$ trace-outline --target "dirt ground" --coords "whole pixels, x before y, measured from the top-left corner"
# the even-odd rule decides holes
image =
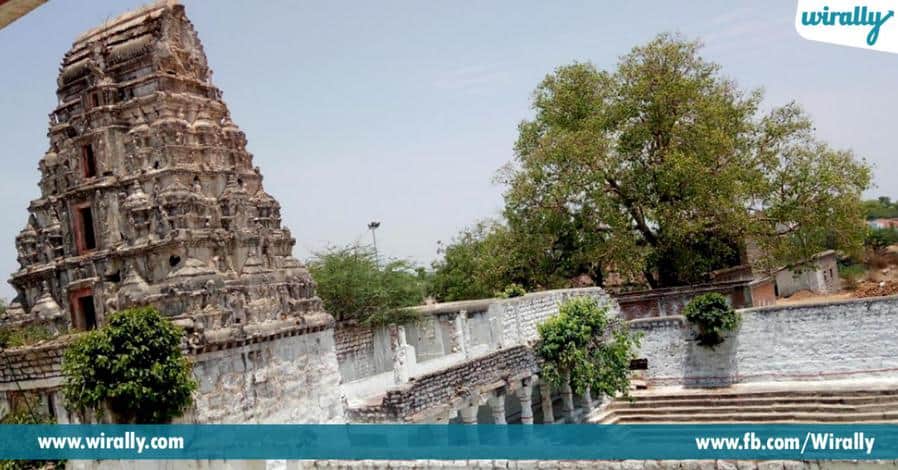
[[[898,257],[898,245],[893,245],[885,249],[886,254],[879,256],[876,264],[883,267],[878,268],[870,266],[863,278],[859,279],[854,289],[843,288],[841,292],[829,294],[816,294],[807,290],[796,292],[790,297],[778,299],[776,305],[784,305],[808,303],[815,303],[856,298],[876,297],[894,295],[898,295],[898,265],[895,261]],[[846,283],[843,278],[843,287]]]
[[[803,290],[795,293],[789,297],[777,299],[777,305],[790,305],[808,303],[818,303],[839,300],[844,300],[854,298],[854,293],[851,291],[843,291],[838,293],[828,294],[816,294],[807,290]]]

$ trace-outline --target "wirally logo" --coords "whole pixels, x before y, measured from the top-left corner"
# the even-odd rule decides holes
[[[796,16],[796,29],[802,37],[811,40],[856,47],[893,52],[898,52],[898,20],[894,19],[897,0],[868,0],[860,3],[856,0],[799,0]]]

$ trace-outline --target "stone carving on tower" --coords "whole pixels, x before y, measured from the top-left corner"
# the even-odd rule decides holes
[[[42,324],[56,331],[87,329],[100,325],[109,312],[134,306],[153,305],[188,330],[190,346],[199,349],[218,343],[230,343],[266,334],[278,334],[333,322],[323,310],[307,270],[291,253],[295,241],[281,220],[280,204],[262,187],[262,176],[246,148],[247,138],[231,119],[220,90],[213,85],[204,50],[181,5],[162,2],[125,15],[80,36],[63,58],[57,83],[58,107],[50,114],[49,149],[39,162],[41,196],[30,203],[25,226],[16,238],[20,268],[9,280],[18,293],[1,322],[8,325]]]

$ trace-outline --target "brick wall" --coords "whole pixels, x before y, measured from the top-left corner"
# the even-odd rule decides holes
[[[374,362],[374,328],[348,324],[337,326],[334,331],[336,354],[344,380],[350,380],[355,377],[363,377],[372,375],[377,372]]]
[[[61,365],[63,352],[69,343],[67,339],[58,340],[43,344],[0,351],[0,384],[13,384],[17,381],[22,382],[44,380],[61,379]]]

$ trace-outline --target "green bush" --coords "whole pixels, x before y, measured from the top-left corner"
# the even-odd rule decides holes
[[[526,289],[518,283],[513,283],[508,285],[500,292],[496,292],[496,297],[501,298],[511,298],[520,297],[526,295],[527,293]]]
[[[630,381],[629,366],[639,344],[641,335],[630,333],[626,323],[618,317],[610,316],[607,307],[600,307],[594,299],[585,297],[569,299],[560,306],[559,313],[537,326],[540,338],[535,350],[541,361],[541,377],[556,387],[562,385],[567,378],[576,394],[583,394],[588,387],[593,393],[601,393],[611,396],[628,393]]]
[[[40,325],[29,325],[17,328],[9,327],[4,327],[0,328],[0,348],[4,348],[17,347],[32,344],[40,341],[49,339],[53,337],[52,333],[46,326]]]
[[[405,323],[418,318],[418,313],[406,308],[422,304],[428,281],[428,272],[416,268],[409,261],[393,260],[381,265],[372,249],[355,245],[344,248],[333,248],[318,254],[308,263],[311,274],[317,285],[317,292],[323,301],[326,310],[339,321],[354,320],[367,325],[375,326],[393,323]]]
[[[192,402],[191,394],[196,387],[190,363],[179,348],[184,333],[153,308],[136,308],[117,312],[109,316],[104,327],[85,333],[77,338],[64,354],[63,371],[65,378],[63,389],[66,402],[80,411],[93,410],[101,416],[107,408],[116,423],[165,423],[183,414]]]
[[[707,293],[695,297],[686,306],[683,313],[687,320],[698,328],[699,332],[698,339],[700,345],[712,347],[723,342],[725,333],[737,329],[741,320],[739,314],[733,310],[724,296],[718,293]]]
[[[898,243],[898,230],[890,228],[868,228],[866,234],[864,241],[864,245],[875,250],[881,250],[891,245]]]
[[[860,279],[866,275],[866,269],[863,264],[855,263],[853,264],[849,264],[842,266],[840,263],[839,270],[839,275],[844,281],[843,286],[847,289],[852,290],[857,288]]]

